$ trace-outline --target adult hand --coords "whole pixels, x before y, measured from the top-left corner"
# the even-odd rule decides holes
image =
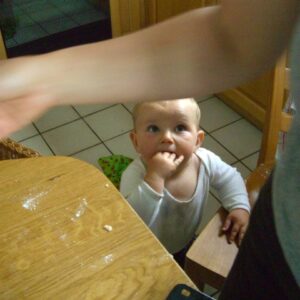
[[[0,138],[4,137],[26,125],[36,118],[53,105],[54,100],[44,87],[37,88],[36,81],[33,79],[37,77],[38,68],[37,64],[38,60],[33,60],[29,57],[27,58],[22,58],[0,61]]]

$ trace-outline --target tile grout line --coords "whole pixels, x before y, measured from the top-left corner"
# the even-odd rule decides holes
[[[230,165],[232,166],[239,163],[243,165],[248,171],[252,172],[254,171],[247,166],[240,160]]]
[[[221,146],[228,152],[238,161],[240,159],[234,154],[219,141],[214,137],[212,135],[208,134],[211,138]]]
[[[250,154],[245,156],[246,157],[241,158],[241,160],[242,160],[246,159],[255,154],[259,154],[260,150],[258,150]]]
[[[246,165],[243,161],[238,161],[251,172],[253,172],[253,170]]]
[[[87,150],[93,147],[103,144],[106,149],[112,154],[113,154],[111,150],[106,146],[104,142],[98,135],[91,127],[86,121],[83,116],[80,115],[80,114],[73,105],[70,105],[73,109],[79,116],[80,118],[87,126],[96,136],[99,140],[101,142],[96,144],[83,149],[72,154],[68,155],[69,156],[75,155],[79,153]],[[103,111],[101,110],[100,110],[96,112]],[[105,110],[104,108],[103,110]],[[94,113],[96,113],[95,111]]]
[[[222,129],[226,127],[234,124],[238,122],[238,121],[245,120],[243,117],[240,117],[240,118],[230,122],[225,125],[222,126],[212,130],[212,131],[209,132],[209,134],[214,133],[217,131]]]
[[[106,108],[98,110],[98,111],[90,113],[84,116],[80,115],[80,114],[76,109],[76,108],[71,105],[69,106],[74,110],[77,115],[77,117],[76,118],[72,120],[56,126],[50,128],[45,130],[40,130],[38,131],[42,134],[47,133],[50,131],[57,129],[66,125],[68,125],[77,121],[81,119],[82,120],[83,120],[87,117],[97,113],[101,111],[103,111],[115,105],[110,106]]]
[[[105,146],[103,142],[99,142],[99,143],[89,146],[83,149],[72,153],[65,156],[72,156],[80,153],[92,148],[100,145],[104,145]],[[112,154],[111,151],[110,152],[108,148],[107,150]],[[107,148],[106,146],[105,148]]]
[[[127,130],[129,131],[126,131],[117,135],[113,137],[109,138],[108,139],[103,141],[105,143],[119,137],[126,134],[130,133],[132,130]]]
[[[125,104],[121,103],[123,104],[121,104],[130,114],[132,118],[132,111],[131,113],[130,109],[127,108]]]
[[[50,146],[42,134],[39,130],[37,126],[36,126],[34,122],[32,122],[32,124],[36,129],[38,131],[39,135],[48,147],[54,156],[56,156],[56,154],[52,148],[51,146],[50,148]]]
[[[213,95],[210,96],[209,96],[206,98],[200,99],[202,100],[197,100],[194,98],[198,104],[199,105],[201,103],[203,103],[214,98],[216,98],[220,100],[217,96]]]
[[[96,133],[92,128],[86,121],[84,118],[86,117],[86,116],[83,118],[82,118],[83,120],[86,124],[92,131],[102,142],[107,150],[112,154],[114,153],[112,152],[106,144],[106,142],[110,141],[114,139],[130,132],[131,132],[132,129],[129,130],[107,139],[108,140],[102,140]],[[129,111],[127,109],[122,103],[117,103],[113,105],[105,108],[97,112],[103,111],[109,108],[119,105],[123,106],[124,109],[129,112],[132,117],[132,113]],[[91,113],[93,114],[86,115],[88,116],[89,116],[96,113]]]
[[[118,105],[119,104],[114,104],[116,105],[113,105],[95,112],[93,112],[85,116],[81,116],[79,112],[71,105],[70,105],[74,111],[75,111],[78,116],[77,118],[73,120],[59,125],[48,129],[43,131],[39,130],[38,126],[33,122],[32,123],[35,128],[36,128],[37,132],[37,134],[32,135],[18,141],[20,142],[25,141],[33,137],[40,136],[44,141],[54,155],[56,155],[56,154],[43,136],[44,133],[47,133],[54,130],[69,124],[74,123],[77,121],[82,120],[93,133],[95,134],[99,141],[99,143],[93,145],[86,148],[80,150],[68,155],[73,155],[79,153],[97,145],[103,144],[106,149],[107,149],[109,153],[113,154],[113,153],[105,143],[92,128],[87,122],[85,119],[86,116],[90,116],[97,113],[101,111],[103,111],[114,106]],[[130,132],[131,131],[127,131],[106,140],[104,141],[109,141],[122,135]]]
[[[58,125],[54,127],[52,127],[48,129],[41,131],[40,130],[41,134],[47,133],[54,130],[69,124],[74,123],[82,118],[79,117],[75,119],[62,124]]]
[[[102,108],[98,110],[94,111],[83,116],[80,113],[75,107],[75,105],[70,105],[76,112],[81,118],[85,118],[100,112],[103,111],[104,111],[110,108],[119,105],[117,104],[114,104],[110,105],[108,107]],[[94,104],[89,104],[92,105]]]
[[[94,130],[87,122],[83,117],[82,120],[87,126],[96,136],[100,141],[101,142],[103,143],[104,142],[100,137],[99,135],[98,137],[98,135]]]

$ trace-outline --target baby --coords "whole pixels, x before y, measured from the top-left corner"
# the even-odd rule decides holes
[[[247,192],[242,178],[236,169],[225,163],[216,155],[210,151],[201,147],[204,139],[204,132],[199,128],[200,118],[200,110],[196,101],[192,98],[176,100],[140,103],[135,106],[133,113],[134,128],[130,135],[133,145],[140,156],[132,162],[124,172],[121,179],[120,191],[169,252],[173,254],[175,258],[190,245],[194,238],[202,217],[203,210],[207,200],[210,186],[214,187],[218,193],[222,204],[229,212],[222,229],[228,231],[230,243],[237,238],[240,244],[247,227],[250,209]]]

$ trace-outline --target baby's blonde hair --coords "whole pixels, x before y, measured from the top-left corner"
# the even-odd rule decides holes
[[[193,104],[195,108],[197,127],[199,128],[200,126],[201,112],[198,104],[194,98],[185,98],[183,99],[174,99],[177,100],[184,100],[189,101]],[[133,122],[135,128],[137,118],[139,113],[139,109],[144,105],[145,105],[150,102],[142,102],[135,104],[135,105],[132,112],[133,118]],[[159,103],[167,101],[171,101],[169,100],[162,100],[160,101],[154,101],[151,103]]]

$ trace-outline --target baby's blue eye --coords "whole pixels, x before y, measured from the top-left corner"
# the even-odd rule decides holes
[[[177,125],[175,129],[177,132],[186,131],[187,129],[188,128],[184,125],[180,124],[181,125]]]
[[[158,126],[154,125],[150,125],[147,127],[147,131],[150,132],[158,132],[159,130]]]

